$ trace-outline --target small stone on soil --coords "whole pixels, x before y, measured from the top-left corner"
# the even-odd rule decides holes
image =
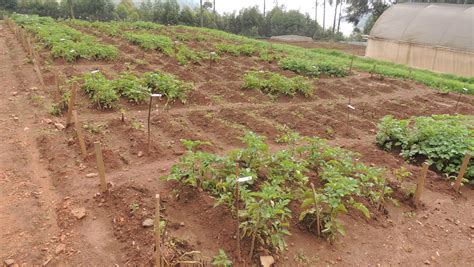
[[[425,260],[424,263],[426,265],[430,265],[431,263],[429,260]]]
[[[155,224],[154,223],[153,219],[147,219],[143,221],[142,226],[145,227],[151,227]]]
[[[63,124],[59,123],[55,123],[54,126],[59,130],[64,130],[65,128],[65,127]]]
[[[55,251],[56,255],[58,255],[65,251],[65,247],[66,248],[65,244],[60,244],[56,247]]]
[[[88,173],[86,176],[87,178],[91,178],[99,176],[98,175],[98,173]]]
[[[14,264],[15,264],[15,260],[11,259],[6,259],[4,262],[6,266],[10,266]]]
[[[138,157],[142,157],[143,156],[143,152],[141,151],[138,152]]]
[[[469,227],[472,229],[474,229],[474,224]]]
[[[77,219],[81,219],[85,217],[86,215],[86,209],[82,207],[81,208],[77,208],[72,210],[71,212],[73,216]]]
[[[17,94],[19,93],[15,91],[11,93],[13,97],[14,96],[19,95]]]

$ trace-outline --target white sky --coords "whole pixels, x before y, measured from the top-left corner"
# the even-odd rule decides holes
[[[219,13],[237,11],[244,7],[248,7],[258,5],[261,11],[263,11],[263,0],[216,0],[216,9]],[[287,10],[299,10],[302,14],[309,13],[314,20],[315,6],[315,0],[278,0],[278,5],[284,5]],[[333,25],[334,8],[326,4],[326,28]],[[341,20],[341,31],[346,35],[350,35],[354,26]],[[323,18],[323,11],[322,0],[318,0],[318,23],[322,26]],[[272,9],[275,5],[273,0],[266,0],[266,10],[268,11]],[[343,9],[345,8],[343,5]]]

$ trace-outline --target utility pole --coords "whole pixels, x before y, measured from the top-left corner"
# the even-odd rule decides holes
[[[325,22],[326,6],[326,0],[323,0],[323,33],[325,30]]]
[[[203,27],[203,0],[200,0],[200,27]]]
[[[317,18],[317,14],[318,0],[316,0],[315,3],[315,17],[316,25],[318,21]]]
[[[263,17],[267,16],[266,15],[266,0],[264,0],[263,9]]]

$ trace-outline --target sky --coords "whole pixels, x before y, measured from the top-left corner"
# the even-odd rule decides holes
[[[263,11],[263,0],[216,0],[216,9],[219,13],[237,11],[244,7],[248,7],[258,5],[261,11]],[[287,10],[298,10],[302,13],[308,13],[314,20],[315,14],[315,0],[277,0],[278,5],[284,5]],[[326,9],[326,27],[332,26],[333,22],[334,12],[334,7],[332,7],[327,4]],[[353,25],[343,21],[341,21],[341,30],[344,35],[350,35],[353,29]],[[318,4],[318,23],[322,26],[323,18],[323,10],[322,1],[320,0]],[[273,0],[266,0],[266,10],[268,11],[272,9],[275,5]]]

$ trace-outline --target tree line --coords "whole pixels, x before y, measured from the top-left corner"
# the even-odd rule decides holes
[[[199,4],[194,8],[187,6],[180,6],[176,0],[144,0],[138,7],[130,0],[122,0],[116,5],[110,0],[0,0],[0,10],[6,10],[12,12],[50,16],[54,18],[76,18],[88,20],[119,20],[130,21],[141,20],[173,25],[180,24],[191,26],[199,26],[213,28],[237,34],[255,37],[264,37],[280,35],[293,34],[311,37],[315,39],[343,39],[340,29],[341,20],[345,19],[355,25],[359,23],[361,19],[368,15],[369,19],[364,29],[355,31],[361,33],[368,33],[378,17],[397,0],[315,0],[315,15],[318,19],[318,7],[323,9],[322,25],[318,24],[308,13],[304,14],[296,10],[287,10],[282,6],[277,5],[270,10],[266,10],[266,0],[261,0],[263,5],[263,13],[257,6],[244,8],[237,12],[220,14],[216,12],[215,7],[216,0],[199,0]],[[329,7],[334,9],[332,23],[326,24],[326,11]],[[444,2],[473,2],[474,0],[440,0]]]

